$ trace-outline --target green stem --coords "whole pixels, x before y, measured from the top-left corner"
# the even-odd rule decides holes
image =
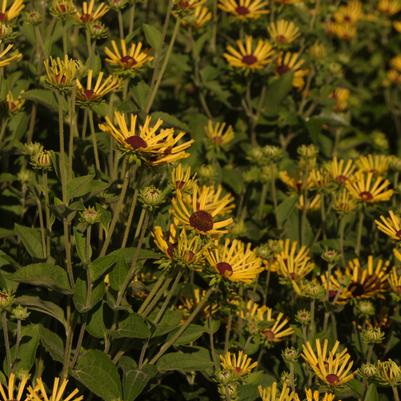
[[[71,368],[73,369],[79,357],[80,351],[81,349],[84,336],[87,325],[87,314],[85,313],[83,317],[84,321],[83,321],[80,329],[79,336],[77,342],[76,349],[75,347],[74,355],[73,359],[71,363]]]
[[[130,231],[135,210],[137,201],[138,192],[137,188],[134,192],[133,197],[131,204],[128,218],[126,224],[124,232],[123,240],[121,246],[121,248],[125,248],[128,240],[128,238]]]
[[[63,220],[64,242],[64,243],[66,258],[67,271],[69,279],[70,284],[73,289],[74,285],[74,280],[72,262],[71,245],[69,223],[65,217]]]
[[[58,100],[58,107],[59,129],[59,142],[60,156],[59,161],[60,161],[59,165],[61,181],[62,189],[62,199],[65,206],[68,202],[68,196],[66,188],[66,162],[65,158],[64,137],[64,129],[63,106],[63,97],[59,92],[55,92]]]
[[[51,242],[50,244],[51,236],[51,217],[50,208],[49,195],[48,180],[47,171],[43,171],[43,186],[45,205],[46,227],[47,234],[46,243],[46,257],[48,258],[51,254]]]
[[[367,356],[367,363],[370,363],[371,361],[372,356],[373,352],[373,344],[369,344]]]
[[[209,49],[211,53],[216,53],[217,33],[217,24],[218,20],[217,5],[217,0],[213,0],[213,8],[212,13],[213,11],[212,31]]]
[[[311,342],[314,338],[316,330],[315,313],[315,300],[312,300],[311,303],[310,308],[311,316],[311,320],[309,328],[309,339]]]
[[[265,183],[263,183],[262,188],[259,204],[257,214],[257,219],[261,220],[264,215],[263,211],[266,201],[268,189],[268,185]]]
[[[271,192],[274,210],[274,212],[276,223],[277,229],[280,229],[280,223],[278,215],[278,203],[277,198],[276,181],[275,176],[271,181]],[[274,163],[274,175],[276,171],[276,167]]]
[[[177,35],[179,30],[180,25],[180,21],[181,20],[177,19],[168,48],[161,67],[160,72],[159,70],[156,80],[155,78],[155,83],[151,90],[145,109],[145,114],[148,114],[152,107],[155,97],[157,93],[162,80],[172,52]]]
[[[74,85],[72,89],[69,104],[69,117],[70,135],[69,139],[68,160],[68,178],[70,179],[72,178],[73,170],[74,142],[74,136],[77,131],[75,114],[76,92],[76,85]]]
[[[206,303],[211,294],[215,291],[215,287],[211,287],[207,292],[202,300],[197,306],[190,316],[170,340],[169,340],[161,347],[159,351],[151,360],[148,364],[154,365],[167,350],[172,346],[173,346],[187,328],[202,309]]]
[[[359,217],[357,229],[357,239],[355,249],[355,253],[359,258],[360,253],[362,236],[363,227],[364,215],[364,211],[362,207],[359,212]]]
[[[340,220],[339,227],[339,233],[340,249],[340,253],[343,266],[345,265],[344,246],[344,235],[345,231],[346,223],[345,215],[343,215]]]
[[[130,36],[133,32],[134,28],[135,14],[136,0],[134,0],[132,3],[129,13],[129,29],[128,36]]]
[[[9,336],[7,318],[7,312],[3,310],[2,315],[2,327],[4,340],[4,344],[6,353],[6,362],[9,369],[11,372],[12,366],[11,352],[10,345]]]
[[[225,337],[224,348],[224,352],[227,353],[229,348],[230,339],[232,324],[232,315],[231,310],[228,315],[228,318],[226,328]]]
[[[22,337],[21,332],[22,327],[21,326],[21,321],[19,318],[17,321],[16,337],[15,352],[14,360],[12,364],[12,371],[14,368],[14,366],[17,361],[18,357],[19,350]]]
[[[118,10],[117,15],[118,13],[118,22],[120,38],[122,41],[124,38],[124,34],[123,17],[121,11],[122,10]]]
[[[400,401],[400,399],[397,386],[392,386],[393,395],[394,397],[394,401]]]
[[[86,41],[88,56],[88,67],[90,68],[92,65],[92,60],[93,56],[92,51],[92,45],[90,33],[88,29],[86,29]]]
[[[155,295],[158,291],[160,287],[163,283],[165,280],[166,274],[165,270],[159,277],[155,284],[153,286],[150,292],[146,298],[137,312],[138,314],[142,314],[142,313],[146,308],[152,300]]]
[[[169,286],[172,280],[172,278],[167,278],[163,284],[158,290],[157,294],[153,297],[147,307],[142,311],[141,316],[144,318],[148,317],[154,309],[165,292]]]
[[[209,334],[210,350],[214,366],[216,372],[219,366],[219,359],[218,359],[214,344],[214,337],[212,327],[212,320],[210,316],[208,319],[208,328]]]
[[[100,163],[98,150],[96,134],[93,116],[93,111],[89,109],[89,121],[92,141],[94,154],[95,164],[96,171],[99,173],[101,171],[100,168]]]
[[[43,259],[46,259],[47,252],[46,249],[46,232],[44,224],[43,214],[42,207],[40,200],[35,191],[35,199],[37,206],[38,215],[39,219],[41,238]]]

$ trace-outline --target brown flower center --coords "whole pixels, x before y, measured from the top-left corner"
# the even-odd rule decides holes
[[[235,10],[237,14],[242,16],[245,15],[249,14],[250,12],[249,8],[245,6],[237,6]]]
[[[340,175],[336,177],[336,181],[341,184],[344,184],[347,180],[348,178],[347,177],[343,175]]]
[[[401,230],[398,230],[395,235],[396,235],[396,237],[401,239]]]
[[[1,13],[0,11],[0,21],[4,21],[6,18],[6,13]]]
[[[59,4],[59,10],[63,13],[67,12],[66,11],[66,5],[64,3],[60,3],[62,4]]]
[[[213,218],[210,213],[207,212],[202,210],[201,210],[195,212],[190,216],[189,221],[190,225],[197,230],[201,231],[202,232],[207,232],[213,229]]]
[[[326,376],[326,378],[327,382],[331,385],[337,385],[339,382],[340,381],[338,376],[334,374],[330,374]]]
[[[251,54],[243,56],[242,61],[243,63],[247,65],[251,65],[255,64],[258,60],[255,55]]]
[[[89,22],[91,19],[91,14],[82,14],[80,18],[82,22],[87,23],[85,22]]]
[[[184,259],[187,263],[191,263],[194,259],[195,255],[195,253],[190,250],[186,250],[188,251],[185,251],[184,255]]]
[[[363,284],[359,283],[354,283],[350,288],[350,292],[352,293],[354,297],[358,297],[362,296],[365,292],[366,289],[365,288]]]
[[[170,244],[167,249],[167,253],[172,259],[174,255],[174,251],[175,251],[177,247],[177,243],[173,243],[175,244]]]
[[[290,70],[290,69],[287,65],[283,64],[282,65],[278,65],[276,68],[276,72],[280,75],[283,75],[289,72]]]
[[[85,90],[84,95],[87,99],[91,99],[93,97],[94,93],[94,91],[90,89],[86,89],[88,90]]]
[[[284,35],[277,35],[276,40],[279,44],[286,44],[288,42],[286,36]]]
[[[334,300],[337,295],[338,291],[334,290],[329,290],[328,293],[329,301],[334,301]]]
[[[373,195],[368,191],[364,191],[360,193],[360,196],[361,200],[365,201],[368,202],[366,201],[371,201],[373,199]]]
[[[185,9],[189,8],[190,6],[190,2],[186,0],[182,0],[178,5],[180,8]]]
[[[124,55],[126,56],[121,57],[120,61],[124,64],[130,67],[131,67],[137,64],[137,61],[132,57],[128,55]]]
[[[220,262],[216,264],[216,267],[220,274],[225,277],[229,277],[233,274],[233,270],[231,265],[229,263],[225,262]]]
[[[140,148],[146,148],[147,146],[147,145],[146,141],[139,136],[138,135],[134,135],[126,138],[125,142],[132,147],[133,150],[136,150]]]
[[[397,285],[399,286],[396,286],[396,289],[399,294],[401,294],[401,285]]]
[[[266,340],[273,341],[274,341],[276,337],[274,332],[272,330],[268,329],[267,330],[263,330],[262,334],[268,339]]]

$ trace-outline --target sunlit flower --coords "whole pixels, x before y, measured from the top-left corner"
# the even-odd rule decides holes
[[[62,18],[65,18],[72,15],[75,15],[77,11],[75,5],[72,0],[52,0],[52,2],[50,8],[50,13],[54,16]]]
[[[104,3],[100,3],[94,11],[95,5],[95,0],[90,0],[89,3],[85,0],[82,4],[82,11],[78,10],[75,15],[77,20],[82,23],[86,24],[93,21],[98,20],[104,16],[109,10],[109,7]]]
[[[256,19],[263,15],[270,13],[266,8],[268,5],[268,1],[264,0],[219,0],[218,6],[221,10],[225,12],[233,15],[237,18],[241,20],[252,19]]]
[[[232,217],[225,217],[225,211],[230,210],[233,199],[231,195],[226,195],[222,197],[215,192],[211,191],[212,187],[199,187],[196,185],[193,189],[192,194],[188,195],[184,195],[179,191],[172,200],[172,207],[171,212],[176,219],[182,224],[192,229],[201,234],[223,234],[229,231],[227,227],[233,223]]]
[[[163,122],[160,118],[152,126],[152,120],[150,116],[147,116],[143,125],[137,124],[137,115],[131,113],[128,117],[130,123],[127,123],[126,115],[115,111],[113,120],[108,116],[104,124],[99,124],[99,128],[113,137],[121,148],[123,152],[135,154],[148,163],[153,166],[170,163],[191,156],[184,151],[189,148],[193,142],[193,139],[178,145],[178,142],[185,136],[185,132],[180,132],[176,134],[174,128],[162,128]]]
[[[304,68],[304,62],[298,53],[286,52],[279,54],[275,62],[275,71],[278,76],[281,76],[289,72],[293,72],[292,86],[297,89],[303,89],[305,82],[305,77],[308,75],[309,71],[308,69]]]
[[[28,387],[30,399],[33,401],[50,401],[48,400],[57,401],[79,401],[83,400],[83,396],[77,396],[80,390],[74,389],[69,395],[65,394],[68,381],[67,379],[61,379],[57,377],[54,380],[51,393],[47,393],[43,382],[41,378],[38,378],[35,388]]]
[[[310,367],[319,378],[323,382],[331,387],[338,387],[343,385],[352,380],[354,375],[351,371],[353,364],[349,353],[348,353],[346,348],[340,352],[339,347],[340,343],[336,341],[332,349],[328,351],[328,340],[325,339],[322,346],[320,339],[315,340],[316,353],[313,349],[309,341],[304,345],[302,346],[303,350],[302,357],[307,362]]]
[[[142,50],[142,43],[138,42],[137,44],[131,43],[128,49],[125,40],[120,40],[120,46],[117,45],[116,41],[112,40],[111,43],[111,49],[105,46],[106,62],[108,63],[122,72],[134,72],[142,68],[148,63],[153,60],[153,56],[149,55],[149,50]]]
[[[186,297],[181,300],[181,305],[179,305],[179,309],[184,311],[184,314],[189,316],[193,311],[201,302],[204,298],[206,294],[206,290],[200,290],[199,288],[195,288],[191,297]],[[218,303],[211,303],[209,302],[203,307],[201,312],[205,319],[207,319],[215,315],[219,311],[220,307]]]
[[[58,57],[55,59],[51,57],[45,60],[44,63],[46,74],[46,82],[51,86],[61,90],[66,89],[71,87],[75,81],[80,68],[80,64],[77,60],[71,59],[66,55],[65,55],[63,60]]]
[[[401,241],[401,219],[399,215],[390,210],[389,213],[389,217],[380,216],[380,220],[375,220],[378,229],[384,233],[392,239],[396,241]]]
[[[190,18],[187,19],[189,23],[193,26],[198,29],[202,27],[209,22],[212,18],[212,13],[207,7],[199,6],[194,9],[193,13]]]
[[[253,42],[254,40],[251,36],[247,35],[244,41],[240,40],[236,40],[237,48],[235,48],[231,45],[227,46],[227,52],[223,54],[227,61],[232,67],[250,71],[251,70],[260,70],[270,63],[273,55],[273,49],[270,43],[265,40],[259,39],[255,45]]]
[[[378,10],[383,13],[391,16],[397,14],[401,9],[401,4],[399,0],[379,0],[377,7]]]
[[[392,292],[396,295],[401,297],[401,274],[399,273],[399,269],[393,268],[390,273],[388,277],[388,282]]]
[[[15,113],[21,110],[22,110],[23,107],[25,103],[25,99],[22,96],[23,92],[20,93],[17,98],[14,98],[14,97],[11,91],[10,90],[7,94],[6,98],[7,110],[11,113]]]
[[[296,205],[297,208],[301,210],[311,211],[315,211],[320,209],[321,203],[321,195],[319,194],[314,195],[312,198],[306,198],[306,202],[303,194],[301,194]]]
[[[281,19],[270,23],[267,28],[272,41],[278,46],[285,46],[290,44],[296,40],[299,36],[300,32],[297,26],[293,22]]]
[[[386,361],[376,361],[376,373],[375,377],[382,385],[397,386],[401,385],[401,367],[397,363],[390,359]]]
[[[341,112],[345,111],[348,107],[348,103],[350,96],[350,90],[346,88],[342,87],[339,87],[335,89],[331,95],[331,96],[336,103],[335,108],[336,112]]]
[[[171,183],[175,190],[185,192],[191,190],[195,184],[195,176],[197,175],[191,176],[191,166],[183,166],[181,163],[174,167],[171,174]]]
[[[377,175],[384,175],[388,171],[390,164],[391,160],[389,156],[383,155],[373,155],[372,154],[365,156],[361,156],[356,160],[356,164],[360,172],[370,172]]]
[[[14,45],[12,44],[8,44],[4,50],[0,52],[0,68],[6,67],[7,66],[16,61],[18,61],[22,58],[22,54],[18,51],[16,50],[9,54],[8,53],[10,52]]]
[[[356,37],[357,33],[357,26],[354,24],[342,22],[338,22],[330,21],[325,24],[326,32],[340,39],[345,40],[350,40]]]
[[[4,387],[0,381],[0,401],[17,401],[26,400],[26,386],[29,378],[29,374],[25,373],[18,376],[11,372]]]
[[[334,401],[335,399],[335,395],[331,393],[325,393],[321,394],[316,390],[309,389],[305,388],[305,391],[306,401]]]
[[[352,180],[348,180],[345,185],[347,189],[350,193],[352,197],[361,202],[368,203],[372,203],[388,201],[393,195],[394,191],[386,188],[390,185],[390,181],[380,176],[376,176],[371,172],[367,173],[358,173],[354,176]]]
[[[341,185],[345,184],[345,183],[352,175],[355,169],[352,160],[345,161],[341,159],[339,160],[335,156],[330,162],[325,165],[325,168],[328,172],[331,178]]]
[[[218,146],[224,146],[229,144],[234,138],[234,131],[231,125],[226,125],[226,123],[216,122],[209,120],[207,126],[205,127],[205,131],[206,135],[212,142]]]
[[[220,365],[222,370],[234,374],[235,376],[242,377],[247,375],[257,366],[257,362],[252,362],[252,359],[247,356],[243,351],[240,351],[236,354],[229,352],[223,355],[220,355]]]
[[[333,196],[333,209],[340,213],[348,213],[354,211],[358,206],[356,201],[350,194],[347,190],[343,189],[337,193]]]
[[[104,96],[110,92],[116,91],[120,88],[121,84],[120,79],[114,76],[110,76],[103,80],[104,73],[100,72],[97,78],[96,82],[94,86],[92,84],[93,74],[93,70],[89,69],[88,71],[86,87],[82,85],[78,78],[76,82],[77,88],[76,96],[78,102],[85,104],[94,103],[101,101]]]
[[[207,0],[174,0],[174,6],[175,10],[180,11],[188,12],[192,11],[198,7],[202,6],[206,1]]]
[[[14,0],[12,1],[12,5],[7,9],[7,7],[9,0],[2,0],[1,3],[0,18],[0,22],[8,22],[18,17],[22,10],[25,6],[24,4],[24,0]]]
[[[279,176],[280,180],[291,189],[295,190],[296,192],[301,193],[305,190],[312,189],[315,185],[314,178],[310,172],[307,177],[301,172],[298,169],[291,177],[287,171],[280,171]]]
[[[283,384],[281,391],[278,389],[277,382],[273,382],[271,386],[267,387],[260,385],[258,387],[259,394],[262,400],[263,401],[299,401],[298,395],[288,387],[286,383]]]
[[[220,244],[216,241],[215,245],[210,249],[206,250],[205,255],[208,262],[213,270],[222,277],[227,280],[237,282],[250,283],[256,279],[259,274],[263,269],[260,258],[257,257],[253,250],[251,250],[251,244],[245,244],[237,239],[231,240],[227,238],[224,243],[224,245]]]
[[[362,18],[363,14],[362,5],[358,0],[351,0],[345,5],[338,7],[334,14],[334,18],[337,23],[341,23],[354,24],[358,22]]]

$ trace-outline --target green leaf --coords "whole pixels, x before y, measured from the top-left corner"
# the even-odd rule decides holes
[[[146,103],[150,93],[150,87],[144,81],[140,81],[137,85],[133,87],[132,92],[135,101],[141,109],[142,110],[144,110],[146,106]]]
[[[162,33],[156,28],[152,25],[147,24],[143,24],[143,29],[145,36],[146,39],[150,46],[157,51],[159,50],[162,43]]]
[[[63,363],[63,358],[64,344],[62,339],[55,332],[50,330],[46,328],[42,325],[39,325],[39,329],[40,341],[42,345],[45,349],[50,355],[52,359],[59,362]]]
[[[31,100],[36,103],[39,103],[52,110],[55,111],[58,109],[58,104],[56,99],[52,91],[43,89],[33,89],[25,92],[24,97],[29,100]]]
[[[200,337],[205,333],[205,328],[206,327],[195,324],[190,324],[174,344],[177,345],[186,345],[196,340]],[[172,337],[178,330],[177,328],[177,330],[171,333],[170,334],[168,338]]]
[[[103,338],[107,331],[104,321],[104,317],[103,315],[104,311],[104,307],[103,303],[101,303],[90,312],[88,320],[89,320],[86,329],[89,334],[96,338]]]
[[[77,251],[77,253],[82,263],[86,264],[88,262],[86,254],[86,239],[82,232],[74,228],[74,233],[75,247]],[[89,258],[91,257],[92,251],[91,247],[89,247],[90,250],[89,255],[90,253]]]
[[[51,316],[57,320],[65,327],[66,323],[64,316],[64,312],[62,308],[55,304],[49,301],[45,301],[36,296],[32,296],[22,295],[24,296],[17,297],[15,301],[18,304],[29,307],[31,309]]]
[[[80,313],[88,312],[102,300],[105,292],[105,286],[103,281],[100,281],[97,285],[93,287],[91,291],[91,295],[89,300],[87,300],[87,286],[86,279],[79,277],[76,280],[74,291],[73,300],[75,306]]]
[[[277,214],[278,222],[280,226],[285,222],[291,213],[295,210],[295,206],[298,200],[298,195],[294,194],[286,198],[277,208]]]
[[[276,80],[267,88],[267,92],[265,106],[265,114],[274,116],[278,114],[280,106],[282,102],[292,89],[292,84],[294,75],[294,71],[290,71],[282,76]]]
[[[155,112],[150,116],[155,119],[162,119],[165,124],[166,125],[178,128],[185,131],[188,131],[189,129],[188,125],[181,121],[177,118],[174,116],[164,112]]]
[[[81,355],[79,359],[76,367],[73,371],[72,374],[77,380],[88,388],[92,392],[105,401],[112,401],[118,399],[122,399],[122,392],[120,379],[117,367],[113,363],[109,356],[103,352],[98,350],[89,350]]]
[[[124,258],[120,257],[117,260],[117,262],[112,270],[109,275],[110,283],[111,288],[117,291],[120,289],[126,278],[129,271],[129,267],[127,263]]]
[[[60,267],[60,266],[42,263],[36,263],[18,269],[15,273],[10,276],[14,281],[30,284],[36,286],[41,286],[62,292],[63,293],[71,293],[72,291],[69,283],[67,274],[64,269]]]
[[[166,334],[170,332],[178,327],[182,318],[182,313],[177,310],[168,310],[164,315],[162,319],[156,327],[156,328],[152,336],[153,337],[161,336]]]
[[[368,389],[364,399],[364,401],[378,401],[380,400],[376,385],[377,384],[371,383],[370,383],[368,387]]]
[[[87,176],[82,176],[73,178],[68,182],[67,187],[67,191],[69,199],[80,197],[86,194],[91,192],[91,182],[93,181],[94,175],[85,175]]]
[[[148,383],[157,373],[157,368],[152,365],[145,365],[140,369],[128,370],[124,372],[123,379],[123,388],[124,400],[134,401],[142,392]]]
[[[39,325],[31,324],[23,327],[21,331],[21,336],[22,340],[18,350],[18,353],[16,357],[17,362],[14,367],[15,371],[25,370],[26,371],[30,371],[35,362],[37,348],[38,348],[40,336],[39,333]],[[15,345],[11,349],[12,357],[15,357]]]
[[[228,168],[223,168],[222,171],[222,179],[223,183],[229,186],[236,194],[240,194],[244,189],[244,183],[242,179],[242,176],[237,172],[239,171],[234,169]]]
[[[209,351],[204,348],[198,347],[194,347],[191,352],[175,352],[167,354],[161,357],[156,365],[159,371],[174,371],[178,370],[183,371],[196,371],[207,370],[213,366],[212,360],[211,362]]]
[[[129,316],[119,323],[118,328],[113,334],[113,338],[146,338],[150,337],[151,333],[144,319],[139,315],[135,313],[127,315]]]
[[[15,232],[18,236],[22,242],[29,255],[37,259],[44,259],[44,254],[42,246],[40,230],[38,229],[28,227],[17,224],[15,224],[14,229]]]

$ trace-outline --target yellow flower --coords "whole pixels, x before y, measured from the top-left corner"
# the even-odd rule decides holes
[[[183,310],[185,315],[189,316],[194,309],[199,305],[206,294],[206,290],[200,290],[199,288],[195,288],[193,292],[193,297],[186,297],[181,300],[181,304],[179,307],[179,309]],[[219,311],[220,307],[217,303],[207,303],[202,309],[201,313],[205,319],[208,319],[214,315]]]
[[[355,200],[350,194],[347,190],[344,189],[334,195],[333,200],[333,209],[340,213],[348,213],[355,210],[357,208],[357,204]]]
[[[212,142],[218,146],[224,146],[230,143],[234,138],[234,131],[231,125],[226,126],[226,123],[216,122],[215,124],[212,120],[208,120],[208,124],[205,128],[206,135]]]
[[[316,194],[313,198],[310,199],[306,198],[306,202],[305,203],[305,198],[303,194],[301,194],[297,202],[296,207],[301,210],[311,211],[315,211],[320,209],[321,203],[321,198],[320,194]]]
[[[264,0],[219,0],[218,7],[223,11],[233,15],[241,20],[252,19],[257,19],[263,15],[270,13],[266,8],[268,5],[268,1]]]
[[[401,219],[399,215],[394,214],[394,212],[390,210],[389,213],[389,217],[380,216],[380,220],[375,220],[376,226],[377,224],[378,229],[394,240],[399,241],[401,240]]]
[[[26,396],[25,393],[27,382],[29,378],[29,374],[25,374],[19,375],[22,377],[16,377],[15,373],[10,373],[7,384],[4,388],[0,381],[0,401],[17,401],[26,400]],[[16,379],[20,379],[19,380],[18,388],[16,385]]]
[[[83,87],[79,79],[76,80],[77,90],[76,96],[78,102],[85,103],[93,103],[101,101],[104,96],[110,92],[115,91],[119,89],[121,85],[121,81],[119,78],[112,76],[107,77],[102,83],[104,73],[100,71],[95,84],[92,88],[93,70],[89,69],[88,71],[86,88]]]
[[[262,329],[261,333],[264,337],[266,342],[269,344],[278,342],[283,341],[285,337],[292,335],[294,331],[292,327],[286,327],[288,323],[288,319],[284,317],[283,313],[279,313],[276,318],[272,318],[272,314],[273,312],[271,308],[267,308],[267,316],[266,321],[269,322],[273,321],[274,322],[272,326],[268,328]]]
[[[337,112],[341,112],[345,111],[348,107],[348,103],[350,96],[350,90],[346,88],[341,87],[337,87],[334,91],[331,96],[335,101],[336,102],[336,106],[335,108]]]
[[[149,54],[149,50],[142,50],[142,43],[138,42],[137,44],[131,43],[128,49],[125,40],[120,40],[120,47],[118,47],[116,41],[112,40],[111,45],[112,49],[105,47],[106,61],[108,63],[113,67],[117,68],[123,71],[135,71],[140,69],[148,63],[153,60],[154,57]]]
[[[300,32],[297,26],[293,22],[282,19],[273,22],[268,25],[267,29],[273,42],[278,46],[285,46],[290,44],[296,40],[299,36]]]
[[[298,169],[295,174],[291,177],[287,171],[279,171],[279,177],[282,182],[290,188],[294,190],[299,193],[309,189],[313,188],[315,184],[314,178],[310,172],[307,177],[303,177],[303,174],[299,173]]]
[[[195,176],[191,177],[191,166],[183,166],[181,163],[174,167],[171,174],[171,183],[175,190],[185,192],[191,190],[195,184]]]
[[[72,86],[75,80],[79,70],[80,64],[77,60],[69,59],[67,55],[65,55],[63,60],[58,57],[55,59],[51,57],[45,60],[44,64],[46,72],[46,80],[49,85],[57,88],[62,89],[67,88]]]
[[[231,240],[227,238],[222,246],[216,240],[214,247],[205,251],[206,260],[215,272],[225,279],[236,282],[240,282],[248,284],[254,281],[263,269],[261,259],[257,257],[255,253],[251,249],[251,244],[245,244],[237,239]]]
[[[292,84],[293,87],[299,90],[303,88],[305,83],[305,77],[309,72],[307,69],[303,68],[304,62],[300,57],[299,53],[286,52],[284,53],[280,53],[277,58],[275,64],[275,69],[276,75],[280,76],[285,74],[291,71],[294,73]]]
[[[220,191],[214,191],[212,187],[198,187],[196,184],[191,195],[185,196],[179,191],[172,200],[172,207],[171,212],[176,219],[182,224],[194,230],[199,233],[204,235],[223,234],[228,232],[227,227],[233,223],[233,219],[229,217],[224,218],[225,211],[231,210],[233,198],[230,194],[220,198]]]
[[[396,268],[393,268],[390,273],[388,277],[388,282],[390,287],[394,294],[401,296],[401,276]]]
[[[19,16],[22,10],[25,6],[23,0],[14,0],[8,10],[7,9],[8,0],[2,0],[1,5],[0,18],[0,22],[7,22],[12,20]]]
[[[346,348],[340,353],[338,349],[340,344],[337,340],[332,349],[328,352],[328,340],[325,339],[322,346],[320,339],[316,339],[316,354],[309,341],[303,346],[303,352],[301,355],[321,381],[332,387],[338,387],[343,385],[352,380],[354,375],[351,371],[353,364],[349,353],[348,353]]]
[[[15,113],[21,110],[25,104],[25,100],[22,96],[23,92],[20,93],[17,98],[14,98],[12,93],[10,90],[7,94],[6,99],[7,108],[10,113]]]
[[[316,41],[309,49],[309,54],[317,61],[319,61],[324,60],[327,54],[327,50],[323,43]]]
[[[282,250],[279,253],[275,254],[275,259],[272,264],[271,269],[277,273],[280,276],[293,281],[299,280],[303,278],[313,270],[315,266],[311,259],[308,248],[302,245],[298,251],[298,242],[287,239],[284,242]]]
[[[401,21],[394,21],[393,24],[394,29],[398,32],[401,33]]]
[[[356,24],[363,16],[362,4],[357,0],[351,0],[348,4],[338,7],[337,11],[334,14],[334,18],[336,22],[341,23],[352,24]]]
[[[30,395],[30,400],[35,401],[79,401],[83,400],[83,396],[77,396],[79,389],[74,389],[68,396],[64,394],[66,391],[66,387],[68,383],[68,379],[62,379],[60,384],[60,378],[56,377],[54,381],[52,388],[52,392],[48,394],[46,391],[44,384],[41,378],[38,378],[35,388],[30,387],[28,388]]]
[[[7,56],[6,58],[6,56],[14,46],[13,44],[8,44],[6,48],[2,51],[0,51],[0,68],[6,67],[7,66],[16,61],[18,61],[22,58],[22,54],[18,51],[15,51]],[[0,43],[1,45],[1,40]]]
[[[50,13],[54,16],[64,18],[68,16],[76,14],[77,11],[75,6],[72,0],[52,0],[52,3],[50,7]]]
[[[247,356],[243,351],[240,351],[236,354],[232,354],[230,351],[223,355],[220,355],[220,365],[222,370],[228,372],[232,373],[238,377],[242,377],[247,375],[257,366],[257,362],[252,362],[252,359]]]
[[[207,0],[174,0],[174,5],[175,9],[179,11],[184,12],[192,11],[198,7],[203,5],[206,1]]]
[[[236,40],[237,48],[235,48],[231,45],[227,46],[227,51],[224,56],[230,65],[235,68],[239,68],[250,71],[251,70],[260,70],[270,63],[273,55],[273,49],[270,43],[265,40],[259,39],[255,46],[253,42],[254,40],[251,36],[247,35],[244,41],[240,40]]]
[[[76,14],[76,19],[80,22],[84,24],[98,20],[104,16],[108,12],[110,8],[106,4],[102,3],[99,4],[95,11],[94,10],[95,0],[90,0],[88,5],[87,1],[83,1],[82,8],[82,12],[77,10]]]
[[[377,371],[375,377],[382,385],[398,386],[401,384],[401,367],[397,363],[390,359],[386,361],[376,361],[376,367]]]
[[[321,396],[318,391],[310,389],[305,388],[306,401],[334,401],[335,399],[335,395],[330,393],[326,393],[326,392]]]
[[[273,382],[271,386],[267,387],[260,385],[258,387],[259,394],[263,401],[299,401],[298,395],[288,387],[285,382],[281,391],[281,393],[277,387],[277,382]]]
[[[368,203],[366,204],[372,203],[388,201],[393,195],[394,191],[386,188],[390,185],[390,181],[382,177],[378,176],[375,177],[373,173],[369,172],[370,173],[357,173],[352,179],[347,181],[345,185],[347,189],[350,193],[352,197],[361,202]]]
[[[198,29],[202,27],[212,19],[212,13],[207,7],[199,6],[194,9],[193,14],[189,20],[190,24],[196,28],[198,28]]]
[[[322,285],[326,292],[327,296],[329,302],[336,304],[344,304],[354,297],[348,289],[349,281],[340,271],[335,271],[333,275],[328,272],[324,274],[320,275],[320,278]]]
[[[339,161],[336,156],[330,162],[325,165],[325,168],[328,172],[332,180],[334,180],[341,185],[345,184],[345,183],[352,175],[355,169],[352,160],[345,161],[341,159]]]
[[[136,155],[151,165],[155,166],[168,163],[172,163],[176,161],[191,156],[184,151],[189,148],[193,142],[193,139],[178,145],[178,142],[185,136],[185,132],[180,132],[176,135],[173,128],[161,128],[163,121],[159,118],[154,125],[151,125],[152,121],[150,116],[146,117],[144,124],[137,127],[137,115],[133,114],[129,115],[129,124],[127,124],[125,113],[115,112],[113,121],[110,117],[106,117],[106,122],[103,124],[99,124],[99,128],[113,137],[121,148],[123,152],[132,153]]]
[[[397,14],[401,9],[401,2],[398,0],[379,0],[377,7],[378,10],[383,13],[391,16]]]
[[[337,37],[338,38],[344,40],[350,40],[356,37],[357,33],[357,29],[356,25],[348,23],[341,22],[341,23],[331,21],[327,23],[326,22],[325,26],[327,33]]]
[[[364,172],[370,172],[374,174],[381,175],[385,174],[388,171],[391,160],[389,156],[383,155],[373,155],[372,154],[365,156],[361,156],[356,160],[356,164],[358,167],[359,171]]]

